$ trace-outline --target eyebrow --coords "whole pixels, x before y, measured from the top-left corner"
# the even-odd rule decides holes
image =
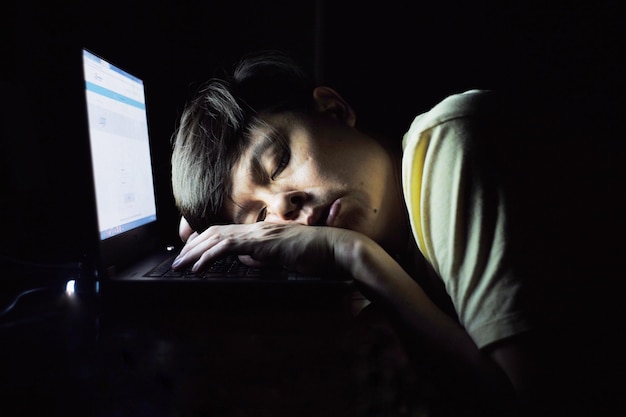
[[[262,139],[258,141],[258,143],[254,145],[251,151],[249,163],[247,169],[247,176],[256,184],[262,184],[270,180],[270,176],[265,170],[261,161],[261,157],[266,153],[268,149],[274,146],[274,142],[264,134]]]
[[[261,161],[261,157],[267,152],[267,150],[279,143],[277,137],[278,133],[272,129],[268,132],[264,132],[258,135],[255,142],[256,142],[250,149],[246,176],[251,179],[251,183],[261,185],[270,181],[270,174],[266,172]],[[251,208],[252,204],[249,203],[241,205],[236,203],[231,199],[236,208],[234,219],[234,223],[243,223],[246,214]]]
[[[237,206],[236,212],[234,218],[234,222],[237,224],[241,224],[246,216],[250,209],[251,204],[238,205],[240,204],[235,204],[236,208]]]

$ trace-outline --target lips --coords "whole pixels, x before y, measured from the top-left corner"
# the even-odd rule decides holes
[[[321,226],[333,226],[339,212],[340,206],[339,200],[335,200],[332,204],[326,207],[319,207],[315,209],[311,216],[308,217],[307,222],[308,225]]]
[[[328,210],[328,214],[325,221],[325,225],[328,226],[334,226],[338,216],[341,208],[341,204],[340,199],[336,199],[333,203],[329,208]]]
[[[329,211],[330,207],[319,206],[313,210],[313,212],[307,219],[307,225],[314,226],[325,226]]]

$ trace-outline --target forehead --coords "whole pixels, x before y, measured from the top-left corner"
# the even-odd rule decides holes
[[[289,124],[287,116],[278,114],[276,115],[267,115],[258,118],[249,125],[245,138],[243,150],[237,162],[243,159],[247,159],[260,156],[266,150],[274,144],[285,144],[287,140],[286,126]]]
[[[267,153],[268,150],[277,147],[283,147],[287,146],[288,141],[285,130],[278,124],[266,119],[260,119],[250,126],[246,135],[242,152],[235,162],[233,172],[235,172],[240,168],[245,168],[250,173],[254,173],[257,166],[261,164],[263,156]]]
[[[276,147],[279,149],[284,149],[288,147],[292,136],[297,132],[301,131],[308,123],[305,115],[288,112],[264,115],[256,119],[249,127],[247,131],[242,152],[236,161],[236,165],[240,165],[248,163],[258,163],[268,149]]]

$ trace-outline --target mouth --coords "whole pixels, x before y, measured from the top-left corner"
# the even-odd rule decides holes
[[[332,204],[319,210],[317,216],[312,216],[309,220],[309,225],[320,226],[333,226],[335,220],[339,211],[340,205],[338,200],[335,200]]]
[[[325,219],[324,224],[327,226],[334,226],[339,213],[341,208],[341,203],[340,199],[336,199],[325,212],[325,215],[322,217]]]
[[[328,206],[321,212],[319,217],[315,223],[314,225],[317,226],[326,226],[327,224],[327,219],[329,214],[330,206]]]

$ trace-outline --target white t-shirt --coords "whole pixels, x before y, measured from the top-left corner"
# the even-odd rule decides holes
[[[483,143],[494,138],[484,138],[477,134],[476,123],[489,112],[491,92],[473,90],[446,98],[431,110],[415,118],[403,140],[403,186],[413,232],[419,249],[438,278],[442,281],[455,309],[459,321],[480,348],[529,329],[530,325],[520,305],[521,282],[510,260],[507,227],[508,220],[505,199],[497,178],[491,178],[489,167],[484,166],[481,151]]]

